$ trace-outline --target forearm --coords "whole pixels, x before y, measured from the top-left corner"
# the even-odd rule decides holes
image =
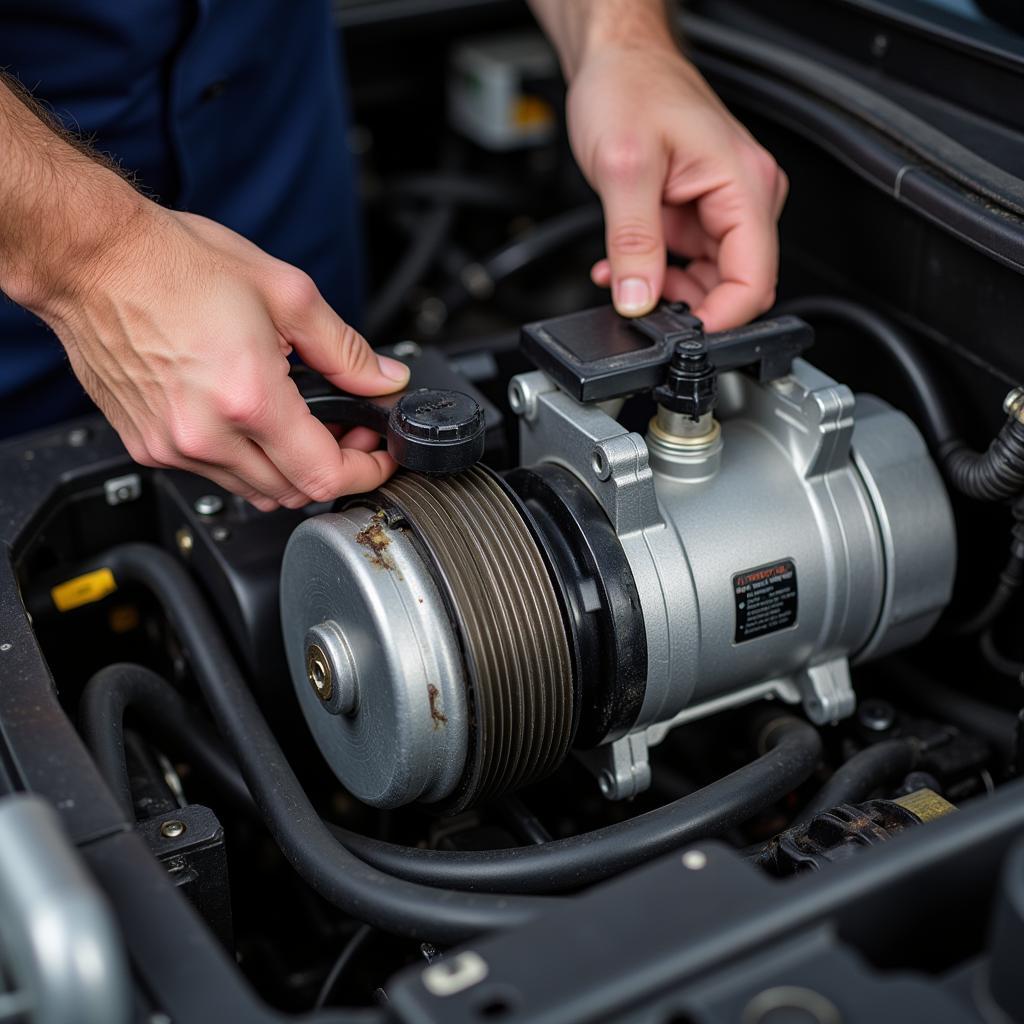
[[[49,320],[80,289],[143,207],[150,204],[113,169],[69,141],[47,123],[7,83],[0,79],[0,290],[14,300]]]
[[[587,54],[594,49],[612,44],[626,46],[675,48],[674,35],[669,19],[666,0],[528,0],[535,15],[558,52],[566,78],[571,82]]]

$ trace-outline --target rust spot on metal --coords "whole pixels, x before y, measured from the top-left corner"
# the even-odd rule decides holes
[[[391,543],[391,539],[387,531],[387,524],[385,515],[382,511],[374,514],[367,526],[356,535],[357,542],[368,549],[366,556],[370,562],[382,570],[395,571],[397,567],[387,550]]]
[[[437,707],[437,701],[440,694],[438,688],[433,684],[428,684],[428,691],[430,706],[430,711],[434,729],[438,729],[448,721],[447,716]]]

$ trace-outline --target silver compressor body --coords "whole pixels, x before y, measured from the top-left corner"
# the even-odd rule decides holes
[[[904,414],[871,395],[858,396],[799,358],[788,375],[765,384],[739,371],[721,375],[716,412],[693,423],[660,407],[644,437],[621,426],[616,405],[582,404],[540,370],[513,378],[508,397],[520,424],[520,469],[502,478],[479,467],[456,477],[435,479],[402,473],[377,493],[300,525],[287,546],[281,581],[282,620],[290,670],[310,730],[335,773],[352,794],[374,806],[393,807],[419,800],[457,809],[544,776],[575,749],[609,798],[629,798],[650,785],[649,750],[675,725],[767,697],[797,705],[817,724],[839,721],[856,708],[849,665],[911,645],[928,633],[950,598],[956,560],[953,516],[942,481],[918,430]]]

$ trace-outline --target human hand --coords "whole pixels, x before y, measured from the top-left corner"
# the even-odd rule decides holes
[[[607,257],[593,266],[592,278],[599,286],[611,287],[614,304],[623,315],[636,316],[649,312],[660,298],[687,302],[709,331],[720,330],[745,323],[774,305],[778,267],[777,221],[789,191],[786,177],[769,153],[731,116],[696,70],[680,55],[667,32],[660,37],[605,40],[588,48],[571,79],[568,103],[569,134],[576,160],[605,207]],[[667,265],[666,250],[690,259],[685,269]]]
[[[295,507],[377,487],[396,469],[388,453],[377,450],[379,437],[364,427],[351,430],[338,440],[312,416],[288,374],[291,349],[335,385],[362,396],[393,392],[406,384],[409,370],[400,362],[375,355],[365,340],[333,312],[306,274],[270,256],[225,227],[201,217],[168,211],[144,200],[122,233],[99,257],[88,260],[43,314],[60,336],[77,377],[118,432],[134,460],[145,466],[180,468],[203,475],[260,508]]]

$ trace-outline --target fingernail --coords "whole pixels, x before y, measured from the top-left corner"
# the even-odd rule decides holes
[[[390,380],[394,382],[403,384],[407,382],[410,374],[408,367],[403,363],[398,360],[384,356],[378,356],[378,366],[381,373]]]
[[[615,305],[618,311],[626,315],[632,315],[647,312],[651,305],[651,290],[647,281],[641,278],[627,278],[618,282],[615,289]]]

